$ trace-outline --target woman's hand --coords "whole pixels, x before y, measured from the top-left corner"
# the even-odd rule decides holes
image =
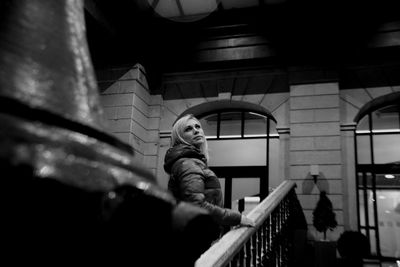
[[[255,222],[251,219],[243,215],[242,214],[240,224],[244,226],[249,226],[253,227],[255,226]]]

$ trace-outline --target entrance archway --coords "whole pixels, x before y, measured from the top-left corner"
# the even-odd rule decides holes
[[[400,91],[375,99],[364,106],[356,117],[357,127],[355,137],[356,159],[356,178],[358,210],[358,223],[360,231],[366,235],[370,241],[371,253],[373,256],[382,260],[391,260],[400,258],[400,103]]]

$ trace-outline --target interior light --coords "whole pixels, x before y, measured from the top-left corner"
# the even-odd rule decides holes
[[[260,201],[260,197],[245,197],[244,200],[245,198],[245,203],[259,203]]]
[[[245,134],[244,137],[265,137],[268,135],[264,134]]]
[[[370,131],[368,130],[357,130],[356,133],[359,134],[370,133]]]
[[[392,174],[386,174],[383,176],[387,179],[393,179],[396,177]]]
[[[373,133],[395,133],[400,132],[400,129],[385,129],[379,130],[380,129],[376,130],[372,130]]]
[[[220,138],[239,138],[242,136],[240,135],[221,135]]]
[[[400,132],[400,129],[376,129],[372,130],[372,133],[396,133]],[[368,130],[356,130],[356,133],[359,134],[363,134],[370,133],[370,131]]]

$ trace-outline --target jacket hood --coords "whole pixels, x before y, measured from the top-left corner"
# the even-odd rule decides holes
[[[203,153],[202,154],[200,150],[193,146],[182,144],[169,148],[167,151],[164,160],[164,170],[169,174],[171,173],[171,169],[174,163],[181,158],[196,158],[201,160],[206,163],[206,158]]]

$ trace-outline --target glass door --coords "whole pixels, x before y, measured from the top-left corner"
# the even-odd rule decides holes
[[[400,257],[400,164],[378,164],[376,165],[359,165],[357,170],[358,180],[359,220],[360,230],[370,239],[371,255],[379,257],[396,259]]]

